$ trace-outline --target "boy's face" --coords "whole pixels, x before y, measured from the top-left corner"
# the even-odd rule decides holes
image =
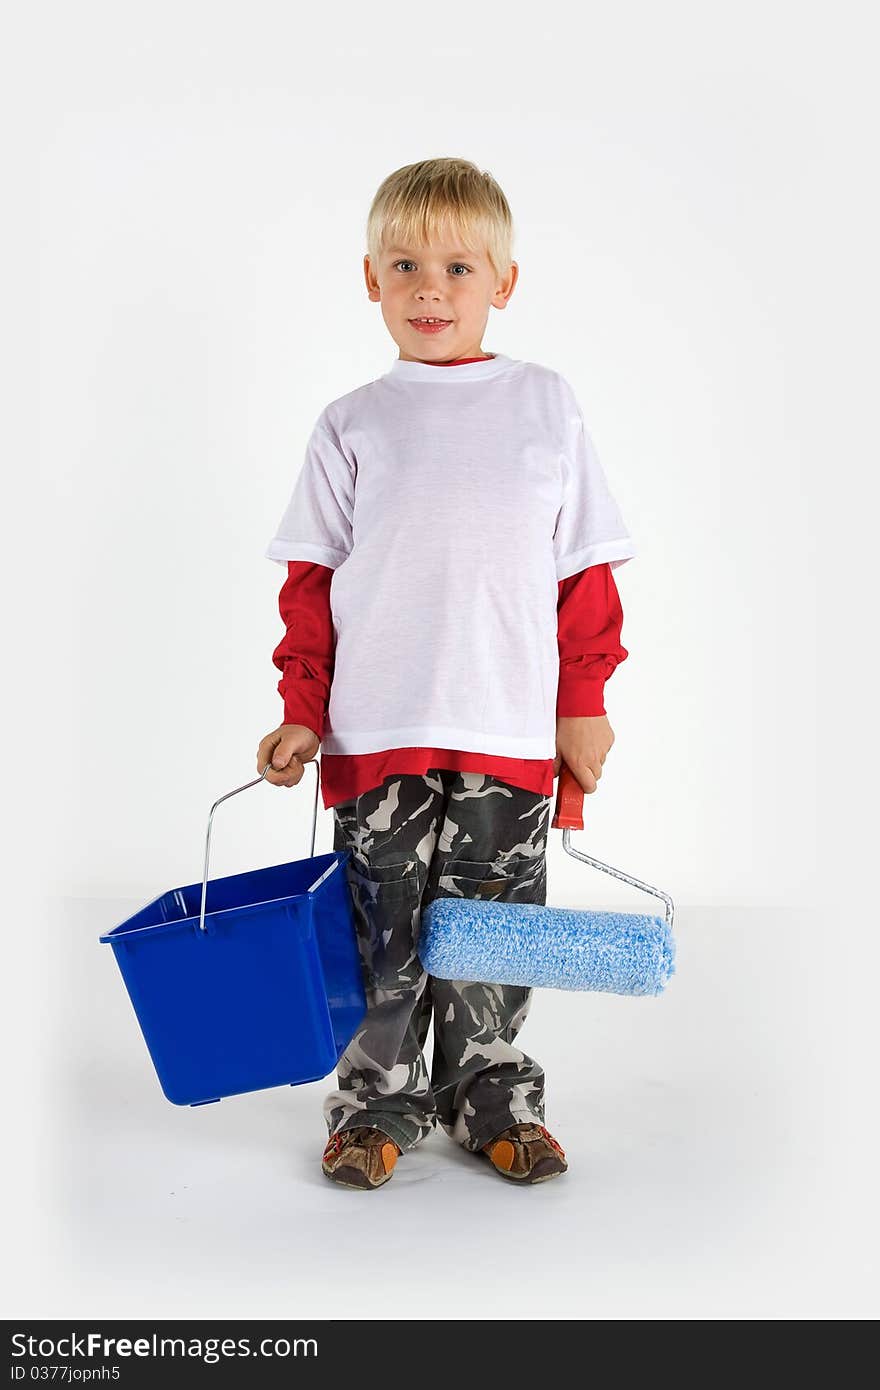
[[[485,252],[468,252],[462,243],[450,242],[416,246],[393,245],[383,250],[375,267],[369,255],[364,256],[364,270],[369,300],[380,303],[384,321],[404,360],[438,363],[463,357],[484,356],[481,343],[491,305],[502,310],[511,296],[518,274],[516,261],[500,281]],[[418,326],[414,321],[428,318],[445,320],[445,326],[433,329]]]

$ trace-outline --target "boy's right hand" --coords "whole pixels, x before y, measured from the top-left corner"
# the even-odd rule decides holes
[[[321,741],[316,734],[305,726],[294,724],[282,724],[279,728],[264,737],[259,744],[257,759],[257,770],[260,775],[271,761],[271,766],[264,779],[274,785],[289,787],[296,785],[304,775],[304,764],[315,759]]]

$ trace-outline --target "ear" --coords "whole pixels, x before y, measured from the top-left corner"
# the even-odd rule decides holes
[[[373,272],[369,254],[364,255],[363,268],[368,297],[371,302],[379,302],[381,299],[381,293],[378,282]]]
[[[512,261],[507,273],[503,278],[492,300],[492,304],[497,308],[501,309],[505,307],[511,296],[518,279],[518,262]]]

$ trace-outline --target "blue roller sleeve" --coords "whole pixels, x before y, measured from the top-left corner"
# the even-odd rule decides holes
[[[427,973],[445,979],[573,990],[588,990],[625,995],[658,995],[675,972],[675,944],[671,929],[661,917],[614,912],[596,912],[557,908],[531,903],[507,903],[475,899],[435,898],[422,913],[418,955]]]

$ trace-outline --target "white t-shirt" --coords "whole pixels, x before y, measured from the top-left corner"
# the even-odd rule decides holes
[[[557,626],[558,580],[605,561],[615,568],[636,554],[568,382],[551,368],[502,355],[452,366],[395,359],[389,372],[327,404],[315,424],[289,504],[264,555],[286,566],[288,560],[314,561],[333,569],[330,598],[337,649],[322,747],[327,754],[359,754],[403,747],[429,746],[528,759],[555,758],[556,698],[559,669]]]

